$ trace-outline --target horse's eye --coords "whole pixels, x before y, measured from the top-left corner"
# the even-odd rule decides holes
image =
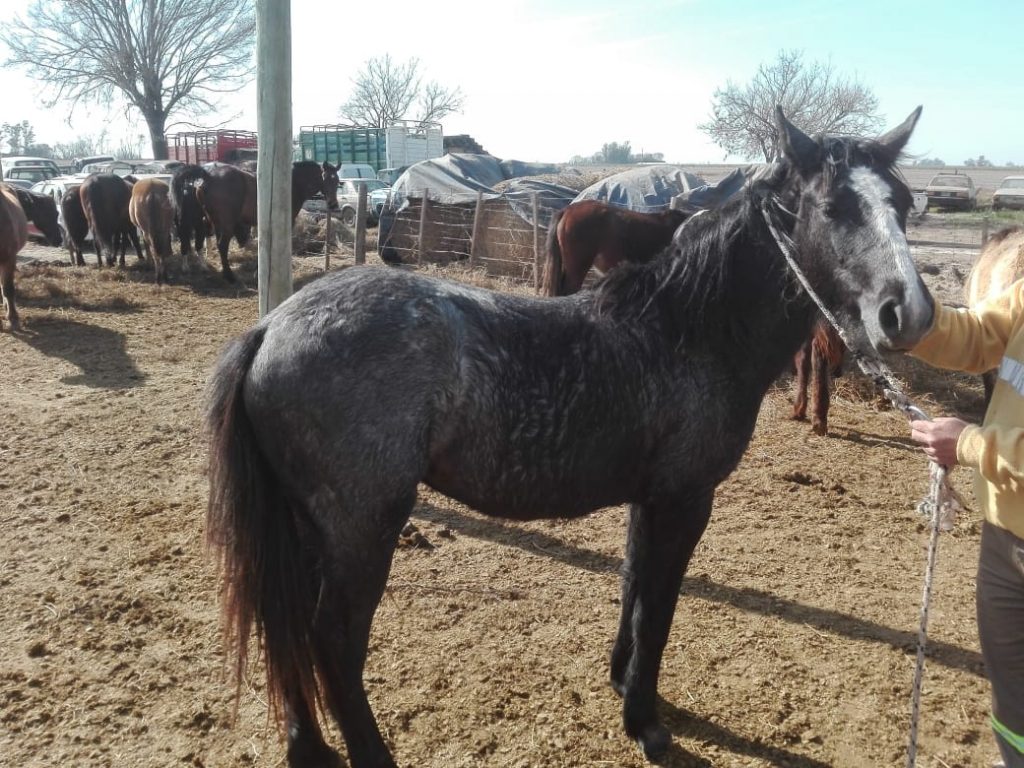
[[[839,214],[838,207],[833,203],[829,202],[822,205],[822,210],[826,217],[831,219],[835,219]]]

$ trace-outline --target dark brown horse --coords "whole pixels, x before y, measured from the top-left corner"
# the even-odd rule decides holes
[[[126,237],[133,244],[139,261],[144,260],[136,229],[130,220],[129,207],[134,179],[121,177],[114,174],[90,174],[79,188],[82,207],[92,233],[97,253],[98,265],[102,266],[104,252],[108,266],[113,266],[116,258],[120,266],[125,266]]]
[[[27,241],[27,222],[31,220],[44,235],[50,245],[59,246],[62,240],[55,203],[49,195],[39,195],[23,189],[0,184],[0,291],[7,309],[7,316],[12,332],[20,329],[20,323],[16,307],[14,278],[17,255]]]
[[[841,374],[847,348],[833,327],[822,318],[814,328],[813,334],[798,351],[794,360],[797,376],[793,415],[794,420],[806,420],[808,401],[808,385],[811,389],[812,429],[816,434],[824,436],[828,431],[828,414],[830,403],[831,378]]]
[[[670,209],[654,213],[642,213],[595,200],[585,200],[572,204],[553,215],[547,238],[547,258],[543,292],[549,296],[570,295],[580,290],[586,275],[592,267],[605,274],[625,260],[640,263],[648,261],[667,247],[675,231],[692,213]]]
[[[234,237],[241,248],[249,241],[252,227],[257,223],[257,181],[254,175],[232,166],[219,166],[210,170],[197,166],[186,166],[175,175],[175,200],[177,205],[177,189],[192,185],[196,190],[196,196],[212,226],[217,242],[224,278],[230,281],[234,280],[227,257],[230,240]],[[330,209],[337,210],[338,170],[328,162],[298,161],[292,165],[292,219],[294,220],[305,201],[317,194],[323,194]]]

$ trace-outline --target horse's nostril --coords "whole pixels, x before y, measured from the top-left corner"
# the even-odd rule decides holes
[[[894,299],[889,299],[884,302],[879,309],[878,316],[880,327],[885,336],[890,339],[894,339],[899,337],[901,330],[901,312],[899,303]]]

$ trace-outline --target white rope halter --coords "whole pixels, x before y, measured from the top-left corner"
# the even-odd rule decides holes
[[[927,640],[927,628],[932,585],[937,556],[938,533],[942,530],[950,530],[954,525],[959,501],[956,493],[949,485],[946,467],[929,460],[930,483],[928,496],[919,504],[918,510],[930,517],[931,526],[921,608],[917,647],[917,657],[912,690],[910,731],[906,767],[915,767],[921,689]],[[795,276],[847,347],[860,369],[871,379],[893,406],[905,414],[911,420],[931,420],[927,414],[912,402],[899,385],[891,371],[874,352],[864,353],[852,344],[848,335],[811,286],[793,257],[790,238],[774,224],[767,197],[761,204],[761,211],[769,230]],[[775,205],[781,208],[776,200]]]

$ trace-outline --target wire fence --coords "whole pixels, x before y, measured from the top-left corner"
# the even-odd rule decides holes
[[[413,264],[465,262],[470,267],[484,269],[487,274],[539,285],[545,257],[547,232],[556,206],[553,199],[540,190],[526,195],[495,197],[479,193],[475,202],[467,201],[464,196],[414,198],[402,209],[386,215],[378,248],[383,259]]]

